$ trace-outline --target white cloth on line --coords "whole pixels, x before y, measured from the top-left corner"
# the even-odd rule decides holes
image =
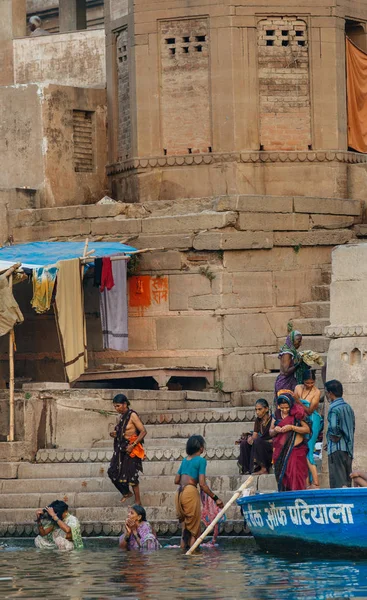
[[[103,347],[121,351],[128,351],[128,319],[127,296],[127,260],[112,260],[112,270],[114,282],[114,286],[109,290],[105,289],[100,294],[100,309],[102,326],[103,342]]]

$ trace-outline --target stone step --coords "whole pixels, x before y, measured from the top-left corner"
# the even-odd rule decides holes
[[[160,448],[162,449],[171,448],[175,447],[175,448],[179,447],[184,449],[186,446],[187,438],[180,439],[175,437],[174,441],[170,438],[151,439],[147,438],[144,444],[145,450],[152,450]],[[99,449],[108,450],[112,448],[112,442],[111,438],[107,439],[103,439],[98,441],[93,444],[93,449]]]
[[[111,520],[106,522],[100,520],[96,522],[90,522],[86,521],[81,523],[81,530],[83,537],[108,536],[115,537],[120,536],[123,532],[124,525],[123,520],[119,519],[115,521]],[[32,520],[27,523],[24,519],[15,523],[10,522],[6,523],[0,523],[0,538],[34,538],[38,533],[38,529],[36,525]],[[173,535],[180,535],[181,531],[181,526],[177,518],[170,520],[166,519],[160,520],[148,519],[159,537],[170,537]],[[221,535],[248,536],[250,532],[244,526],[243,517],[233,519],[228,519],[219,525],[219,532]]]
[[[311,336],[303,335],[302,344],[300,350],[311,350],[320,354],[323,354],[327,353],[330,343],[330,339],[324,336]],[[279,338],[278,341],[278,349],[280,350],[281,346],[285,343],[285,338]]]
[[[73,478],[80,478],[103,477],[107,471],[109,465],[105,462],[88,462],[84,463],[46,463],[42,464],[28,463],[20,463],[18,470],[18,479]],[[238,456],[238,448],[233,450],[232,459],[227,458],[217,459],[208,459],[207,473],[208,477],[223,475],[233,476],[238,474],[237,458]],[[171,476],[176,474],[179,468],[181,460],[171,460],[150,462],[144,461],[144,475],[155,476],[169,475]]]
[[[116,491],[114,492],[92,492],[68,493],[62,497],[59,493],[57,497],[65,501],[73,512],[79,508],[94,508],[98,507],[103,508],[122,508],[121,501],[121,495]],[[8,494],[0,496],[0,509],[16,509],[20,508],[35,509],[42,508],[50,504],[55,498],[55,493],[37,493],[25,493],[21,494]],[[153,492],[145,491],[142,499],[145,507],[169,507],[174,505],[174,497],[177,486],[173,486],[171,491],[159,491]],[[221,494],[225,503],[229,500],[235,490],[227,490]],[[127,504],[133,503],[133,498]],[[220,490],[212,490],[217,493]]]
[[[110,444],[109,446],[103,448],[89,449],[44,449],[37,452],[36,460],[38,464],[51,463],[57,464],[74,463],[79,463],[110,462],[112,455],[112,448]],[[253,427],[253,422],[238,424],[237,437],[228,437],[228,443],[222,446],[216,445],[207,446],[204,455],[209,460],[215,458],[219,460],[235,458],[237,453],[235,442],[244,431],[250,431]],[[164,462],[168,460],[182,460],[186,455],[185,444],[176,445],[175,440],[171,440],[171,446],[167,448],[146,448],[146,457],[144,464],[155,462]]]
[[[256,391],[252,391],[250,392],[235,392],[232,396],[232,402],[242,406],[250,407],[250,405],[254,409],[256,401],[260,398],[265,398],[268,402],[270,406],[273,401],[273,394],[267,391],[263,391],[260,393]]]
[[[91,522],[95,523],[113,521],[118,521],[122,522],[127,518],[128,506],[105,507],[90,507],[78,508],[72,513],[82,522]],[[35,521],[35,508],[10,508],[6,509],[0,509],[0,523],[22,523],[26,522],[31,523]],[[147,519],[150,521],[161,521],[168,520],[177,521],[176,512],[174,503],[167,506],[153,507],[147,507]],[[230,519],[240,519],[240,510],[237,505],[233,505],[228,509],[227,516]]]
[[[312,299],[316,301],[330,301],[330,286],[327,284],[322,284],[320,285],[314,285],[311,287],[311,291]]]
[[[332,274],[332,269],[330,264],[330,269],[323,269],[321,275],[322,283],[325,284],[329,285],[331,284]]]
[[[227,408],[218,408],[199,410],[201,409],[169,410],[162,410],[138,413],[145,425],[179,424],[190,423],[212,423],[247,421],[253,420],[254,416],[254,411],[235,407],[229,407]]]
[[[304,335],[323,335],[326,326],[330,325],[330,318],[300,318],[293,320],[293,327],[298,330]]]
[[[26,489],[29,494],[45,493],[43,494],[51,494],[55,497],[78,493],[81,492],[85,493],[106,492],[113,492],[115,488],[105,472],[104,477],[58,479],[54,478],[38,479],[28,479],[0,480],[0,494],[23,494]],[[157,477],[143,474],[140,481],[140,488],[142,492],[167,491],[175,490],[174,479],[171,475]],[[244,478],[240,475],[232,476],[215,476],[207,478],[208,486],[221,492],[238,489]],[[263,480],[262,476],[259,480]]]
[[[330,301],[313,301],[300,304],[300,313],[303,318],[324,318],[329,319],[330,315]]]
[[[260,390],[269,391],[269,392],[274,390],[275,381],[279,373],[255,373],[253,376],[253,386],[255,390],[259,390],[260,394]],[[319,389],[323,389],[323,384],[320,371],[318,371],[316,375],[316,384]]]

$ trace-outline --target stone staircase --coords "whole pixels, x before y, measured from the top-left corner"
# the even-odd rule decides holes
[[[120,495],[107,477],[107,471],[112,452],[112,439],[100,439],[90,448],[63,448],[38,450],[35,463],[23,462],[17,463],[16,479],[0,479],[0,536],[33,536],[36,530],[34,519],[36,509],[45,506],[56,498],[64,499],[82,523],[83,535],[119,535],[128,509],[120,504]],[[237,463],[238,447],[234,443],[241,433],[253,428],[254,408],[217,407],[218,403],[202,402],[202,408],[170,409],[139,411],[147,405],[137,400],[132,406],[140,415],[147,427],[146,450],[147,458],[144,462],[144,473],[141,478],[142,501],[147,511],[148,518],[160,535],[172,535],[180,533],[175,513],[174,502],[175,487],[173,481],[181,460],[185,455],[185,445],[188,437],[195,433],[203,435],[207,444],[208,474],[209,485],[226,502],[244,479],[239,474]],[[239,509],[235,504],[228,512],[226,521],[221,527],[222,533],[239,535],[245,533]],[[271,475],[258,477],[257,486],[260,491],[275,491],[275,478]],[[177,402],[166,401],[165,406],[177,406]]]
[[[303,336],[303,340],[301,349],[314,351],[321,354],[326,365],[327,352],[330,340],[324,334],[324,328],[330,324],[330,299],[331,265],[330,268],[323,268],[321,275],[321,283],[317,285],[313,285],[311,290],[312,300],[300,304],[300,317],[292,320],[294,328],[302,332]],[[267,372],[263,373],[255,373],[253,376],[253,388],[256,392],[258,397],[262,397],[272,401],[273,397],[274,384],[279,372],[279,361],[278,354],[269,354],[265,356],[265,368]],[[323,382],[321,378],[321,371],[319,367],[316,374],[316,385],[323,390]],[[279,349],[284,342],[285,339],[279,339]]]

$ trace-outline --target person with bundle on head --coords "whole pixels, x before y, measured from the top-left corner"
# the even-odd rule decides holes
[[[194,543],[201,533],[201,504],[200,493],[198,489],[198,484],[201,491],[213,499],[217,507],[223,508],[223,503],[214,492],[212,492],[206,483],[206,473],[207,461],[202,455],[205,448],[205,439],[200,435],[192,435],[187,442],[186,447],[187,456],[182,461],[174,482],[179,487],[175,499],[177,516],[182,526],[181,548],[185,550],[189,549]]]

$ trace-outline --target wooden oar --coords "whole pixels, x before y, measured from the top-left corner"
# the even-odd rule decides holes
[[[205,530],[186,553],[186,555],[191,555],[194,551],[202,542],[205,538],[214,528],[217,523],[226,512],[236,499],[241,495],[242,491],[250,486],[254,479],[253,475],[248,477],[248,478],[233,495],[231,498],[216,516],[209,526]]]

